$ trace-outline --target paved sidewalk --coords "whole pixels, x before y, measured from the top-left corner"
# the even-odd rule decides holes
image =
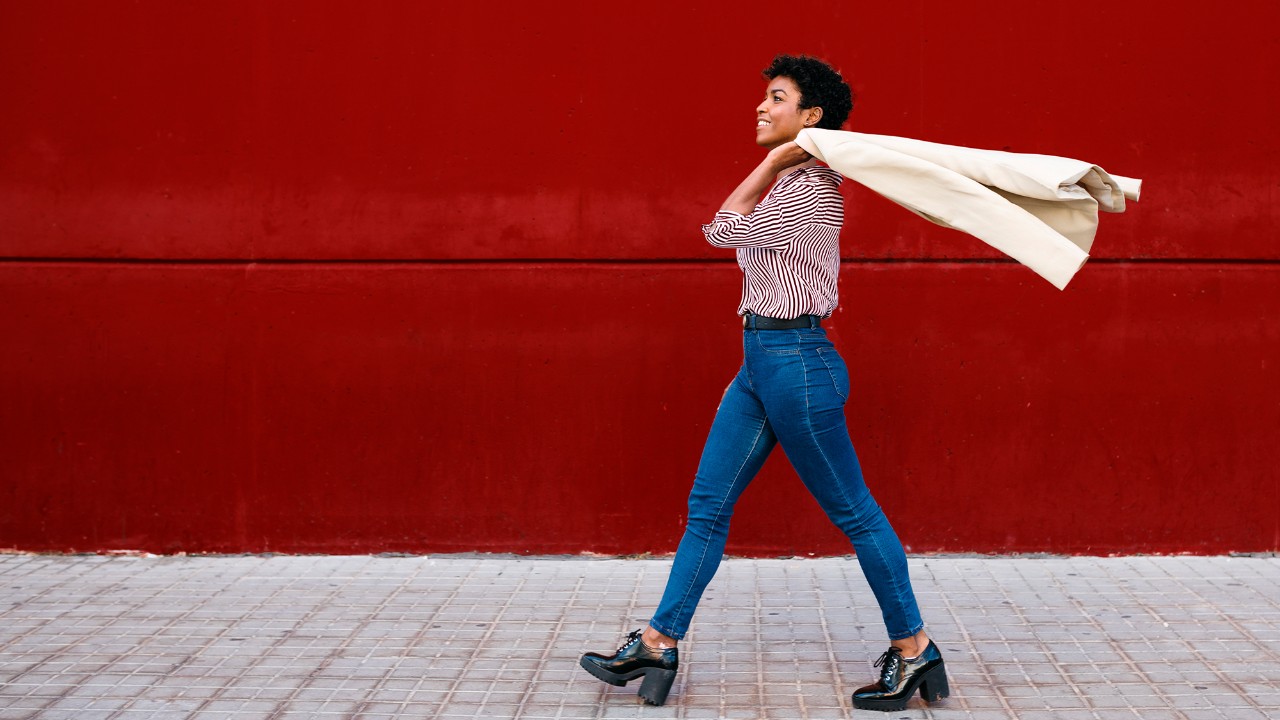
[[[929,707],[916,696],[905,711],[889,714],[851,710],[848,693],[872,678],[871,662],[886,646],[877,609],[854,560],[727,560],[711,587],[684,645],[681,671],[666,707],[645,706],[630,688],[604,686],[576,666],[583,650],[611,651],[628,630],[642,626],[660,594],[666,560],[487,557],[128,557],[0,555],[0,718],[231,718],[866,718],[1257,719],[1280,717],[1280,559],[1242,557],[1010,558],[912,557],[912,574],[927,621],[947,660],[953,695]]]

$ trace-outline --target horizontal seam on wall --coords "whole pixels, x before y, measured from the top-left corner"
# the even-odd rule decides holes
[[[0,257],[0,264],[107,264],[132,265],[536,265],[736,265],[736,259],[700,258],[471,258],[336,258],[314,259],[289,258],[129,258],[61,257]],[[1087,264],[1126,265],[1270,265],[1280,264],[1279,258],[1090,258]],[[1018,262],[1007,258],[871,258],[841,257],[842,264],[861,265],[938,264],[991,265],[1010,265]]]

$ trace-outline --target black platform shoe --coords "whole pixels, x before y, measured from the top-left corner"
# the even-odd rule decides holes
[[[678,653],[676,648],[658,650],[650,648],[641,641],[641,631],[637,630],[629,634],[626,642],[611,657],[591,652],[582,655],[580,665],[598,679],[615,686],[625,686],[630,680],[643,675],[644,679],[638,692],[639,696],[650,704],[660,706],[664,704],[675,677],[678,666]]]
[[[860,709],[886,711],[896,711],[904,709],[908,701],[918,687],[925,702],[931,703],[948,696],[949,690],[944,661],[938,649],[931,640],[925,650],[914,660],[905,660],[899,648],[892,647],[879,657],[874,666],[882,668],[880,678],[876,683],[858,689],[852,697],[854,707]]]

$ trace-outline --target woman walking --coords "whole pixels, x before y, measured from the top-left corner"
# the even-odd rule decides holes
[[[603,682],[619,686],[643,676],[639,695],[652,705],[663,705],[678,668],[678,641],[685,636],[697,605],[721,560],[734,504],[779,442],[808,490],[854,546],[861,567],[880,606],[891,646],[877,661],[879,680],[853,693],[854,707],[889,711],[902,709],[917,689],[928,702],[948,695],[944,659],[926,634],[909,579],[906,556],[898,538],[865,484],[843,415],[850,388],[846,365],[820,325],[836,308],[843,202],[838,187],[843,177],[815,160],[793,141],[803,128],[841,128],[852,108],[852,94],[837,70],[812,57],[779,55],[763,73],[768,82],[764,101],[756,108],[756,144],[771,149],[763,161],[733,191],[703,230],[709,244],[734,249],[745,279],[738,313],[743,319],[743,363],[724,395],[709,433],[690,495],[687,527],[677,551],[661,601],[647,628],[632,633],[614,654],[586,653],[580,665]]]

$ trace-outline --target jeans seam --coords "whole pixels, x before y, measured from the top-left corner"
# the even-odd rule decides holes
[[[828,470],[829,474],[835,481],[837,490],[853,517],[858,517],[853,512],[854,506],[840,481],[836,470],[821,445],[813,429],[810,396],[810,385],[808,381],[808,370],[802,361],[801,368],[805,375],[804,379],[806,408],[804,419],[805,428],[809,436]],[[906,617],[906,606],[897,578],[891,578],[894,595],[894,599],[902,616]],[[882,564],[886,567],[890,565],[874,532],[869,535]],[[891,639],[903,639],[894,637],[891,629],[886,628],[889,632]],[[914,633],[902,637],[910,637]]]

